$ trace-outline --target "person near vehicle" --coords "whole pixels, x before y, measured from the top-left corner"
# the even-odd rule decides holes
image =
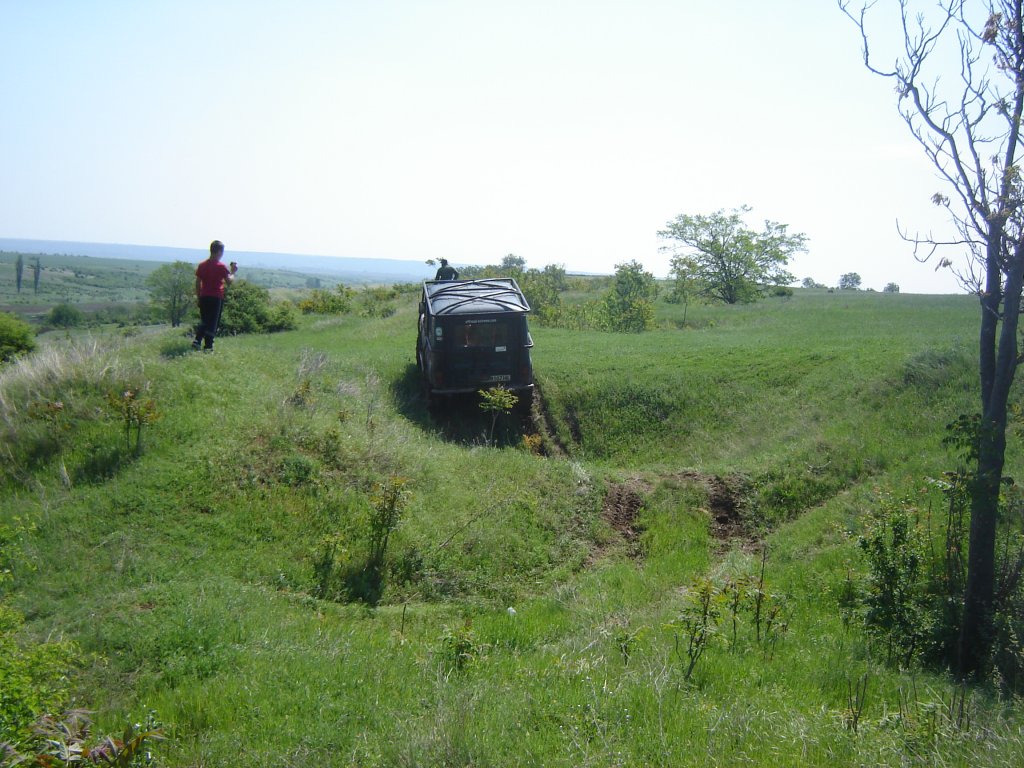
[[[440,262],[440,266],[437,271],[435,276],[435,280],[448,281],[457,280],[459,276],[457,270],[449,265],[447,260],[441,257]]]
[[[212,350],[223,306],[226,286],[233,280],[238,267],[236,262],[232,261],[229,267],[220,262],[224,253],[224,243],[215,239],[210,245],[210,257],[198,265],[195,273],[196,277],[195,289],[199,307],[200,320],[192,346],[196,349]]]

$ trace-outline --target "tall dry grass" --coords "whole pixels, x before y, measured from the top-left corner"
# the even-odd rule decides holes
[[[0,368],[0,423],[12,428],[32,402],[64,400],[81,392],[97,392],[124,378],[130,369],[123,356],[126,340],[118,337],[95,337],[89,336],[62,343],[54,343],[43,346],[31,355],[20,357]]]

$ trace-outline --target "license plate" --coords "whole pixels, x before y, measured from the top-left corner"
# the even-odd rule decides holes
[[[485,381],[490,382],[505,382],[511,380],[511,375],[493,375],[488,377]]]

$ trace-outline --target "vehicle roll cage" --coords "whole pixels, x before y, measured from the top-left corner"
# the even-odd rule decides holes
[[[492,304],[497,311],[527,312],[531,309],[514,280],[510,278],[500,278],[465,281],[426,281],[425,297],[430,314],[437,316],[459,314],[470,305],[477,303]],[[443,306],[435,308],[433,303],[434,299],[445,299]],[[486,309],[474,310],[465,313],[479,314],[487,311]]]

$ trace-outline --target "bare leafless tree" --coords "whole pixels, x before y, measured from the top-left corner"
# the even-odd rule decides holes
[[[899,113],[946,184],[931,200],[949,211],[954,233],[949,239],[900,233],[913,244],[919,259],[952,269],[963,286],[980,297],[979,370],[981,417],[975,454],[976,468],[972,485],[967,584],[959,641],[958,670],[964,676],[981,671],[991,646],[995,590],[995,549],[999,496],[1006,450],[1007,402],[1019,360],[1017,335],[1024,270],[1024,214],[1019,163],[1021,120],[1024,103],[1024,51],[1023,0],[943,0],[916,12],[909,0],[897,0],[902,42],[891,63],[884,65],[872,45],[869,24],[885,8],[876,0],[851,11],[849,0],[838,0],[839,7],[860,29],[864,62],[871,72],[894,82]]]

